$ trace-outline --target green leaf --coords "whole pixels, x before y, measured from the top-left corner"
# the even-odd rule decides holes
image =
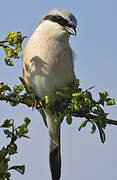
[[[105,133],[102,128],[100,130],[99,128],[100,137],[103,144],[105,141]]]
[[[104,107],[104,103],[109,95],[107,94],[109,93],[105,92],[103,93],[99,93],[100,97],[99,103],[100,102]]]
[[[17,87],[13,90],[16,91],[19,93],[23,91],[24,90],[24,86],[22,85],[18,85],[20,86],[15,86]]]
[[[12,124],[11,122],[10,124],[11,120],[7,120],[9,119],[5,120],[4,122],[0,127],[3,128],[8,128],[12,126]]]
[[[88,121],[86,120],[79,126],[78,130],[79,130],[80,132],[81,128],[85,127]]]
[[[13,166],[8,169],[9,170],[15,170],[19,172],[19,173],[23,175],[25,171],[25,166],[23,165],[21,166]]]
[[[12,132],[7,129],[5,131],[4,129],[4,133],[8,136],[6,137],[8,138],[12,137]]]
[[[26,124],[27,127],[30,123],[32,121],[27,117],[25,117],[24,121]]]
[[[94,134],[96,130],[96,128],[95,124],[92,124],[92,127],[91,134]]]
[[[21,77],[19,77],[20,80],[23,85],[25,86],[26,84],[23,78]]]
[[[24,120],[25,123],[20,126],[16,129],[16,134],[21,137],[24,137],[25,134],[28,133],[28,129],[27,128],[31,121],[30,120],[27,116]]]
[[[72,118],[69,114],[68,116],[67,114],[66,119],[67,124],[71,125],[72,123]]]
[[[31,87],[26,83],[22,77],[19,77],[20,80],[22,84],[28,93],[33,93],[34,96],[34,93]]]
[[[105,137],[106,139],[105,133],[102,128],[98,123],[96,123],[99,131],[101,142],[104,143],[105,141]]]
[[[115,99],[108,98],[107,103],[107,105],[115,105]]]
[[[24,134],[28,133],[28,131],[27,127],[24,127],[25,124],[21,125],[19,128],[18,126],[18,130],[16,130],[17,137],[18,136],[23,137],[24,135]]]
[[[17,53],[22,51],[22,48],[20,47],[19,46],[16,50]]]
[[[82,93],[77,92],[77,93],[72,94],[73,97],[78,97],[82,96]]]
[[[6,179],[9,180],[10,180],[11,175],[8,171],[8,173],[6,173]]]
[[[1,83],[0,86],[0,92],[9,91],[11,92],[11,90],[9,86],[8,85],[4,85],[4,83]]]

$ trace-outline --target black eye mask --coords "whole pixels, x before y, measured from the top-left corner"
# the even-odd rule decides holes
[[[55,22],[56,22],[61,25],[64,26],[71,27],[75,27],[73,25],[68,22],[68,20],[67,20],[62,17],[58,15],[55,16],[51,15],[47,15],[45,18],[45,20],[49,20]]]

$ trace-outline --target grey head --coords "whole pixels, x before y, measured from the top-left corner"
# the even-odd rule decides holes
[[[39,24],[40,24],[45,20],[49,20],[59,24],[64,27],[64,28],[69,34],[76,35],[77,20],[76,19],[74,15],[68,11],[63,9],[59,9],[58,8],[54,9],[50,11],[45,15],[44,15]]]

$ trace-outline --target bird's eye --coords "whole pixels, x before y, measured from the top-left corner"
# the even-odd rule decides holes
[[[61,16],[58,16],[57,18],[60,22],[62,20]]]

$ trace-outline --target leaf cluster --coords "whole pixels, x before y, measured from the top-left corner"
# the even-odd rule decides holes
[[[4,133],[7,136],[5,137],[10,139],[10,143],[5,147],[4,145],[0,151],[0,179],[5,180],[5,179],[10,180],[11,173],[8,171],[13,170],[17,170],[19,173],[24,174],[25,168],[25,166],[24,165],[18,166],[13,166],[9,167],[9,164],[8,164],[10,160],[11,156],[17,153],[17,149],[16,140],[23,137],[28,138],[30,138],[26,135],[28,132],[28,125],[30,124],[30,120],[26,117],[24,120],[24,122],[20,127],[19,125],[16,129],[14,126],[14,121],[13,119],[9,119],[5,120],[3,124],[0,127],[1,128],[3,129]]]
[[[34,105],[35,99],[35,94],[33,93],[31,88],[29,87],[28,86],[24,81],[23,78],[20,77],[21,84],[19,85],[14,85],[16,86],[12,89],[7,85],[9,84],[4,84],[4,82],[0,83],[0,98],[1,100],[5,100],[6,102],[10,102],[11,106],[15,106],[20,103],[22,103],[28,105],[30,107]]]
[[[2,46],[4,50],[5,54],[4,59],[5,63],[10,66],[13,66],[12,58],[19,59],[19,57],[20,57],[18,53],[22,51],[22,43],[24,39],[25,37],[26,39],[25,35],[24,38],[20,32],[9,32],[7,37],[4,41],[0,41],[0,46]]]
[[[105,133],[104,131],[108,123],[107,118],[108,113],[105,112],[103,108],[105,105],[110,106],[114,105],[115,103],[115,99],[109,97],[108,93],[107,92],[101,93],[99,93],[99,100],[97,101],[94,100],[90,91],[88,91],[95,87],[94,86],[84,91],[79,87],[79,80],[75,81],[71,84],[70,84],[68,88],[64,88],[60,89],[55,93],[60,96],[61,100],[65,105],[66,103],[66,107],[64,110],[64,116],[66,116],[66,120],[68,124],[72,124],[72,117],[74,116],[78,117],[85,118],[85,119],[78,129],[79,130],[87,125],[87,123],[92,123],[91,134],[95,133],[96,127],[98,128],[100,136],[102,143],[106,142],[105,141]]]

